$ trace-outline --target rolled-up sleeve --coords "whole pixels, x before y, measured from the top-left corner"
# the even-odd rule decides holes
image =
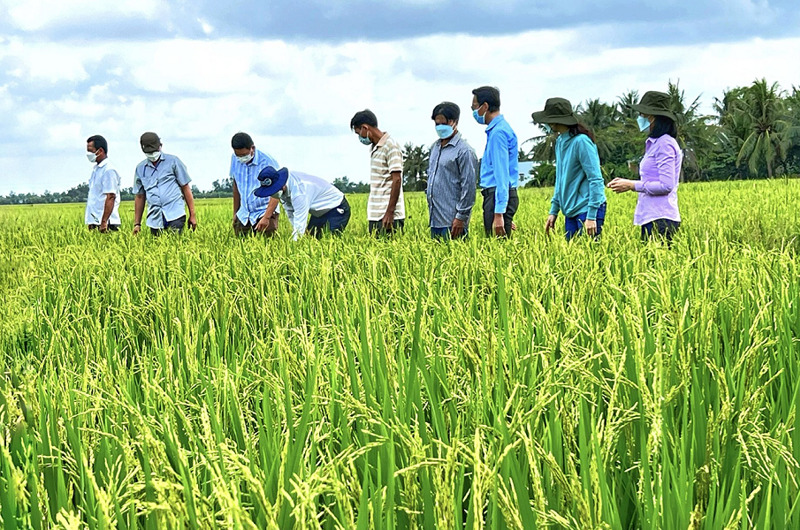
[[[173,168],[177,183],[182,187],[190,183],[191,179],[188,174],[186,167],[180,159],[175,158]]]
[[[119,177],[115,169],[111,169],[106,171],[105,170],[103,177],[101,181],[101,193],[106,194],[117,194],[117,182],[119,181]]]

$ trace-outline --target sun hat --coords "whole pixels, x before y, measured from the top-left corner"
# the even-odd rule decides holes
[[[666,93],[655,91],[647,91],[642,97],[639,103],[628,106],[643,115],[664,116],[676,121],[676,117],[670,108],[670,96]]]
[[[544,110],[532,113],[532,118],[535,123],[546,124],[561,124],[569,126],[579,124],[574,112],[571,103],[566,99],[557,97],[548,99],[545,104]]]
[[[261,186],[254,191],[254,194],[259,197],[268,197],[273,195],[284,187],[288,179],[288,174],[289,172],[287,168],[276,169],[271,166],[268,166],[261,170],[258,176],[258,180],[261,182]]]

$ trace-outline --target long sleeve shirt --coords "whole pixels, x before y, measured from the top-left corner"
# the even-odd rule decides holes
[[[637,204],[634,215],[634,224],[640,226],[658,219],[667,219],[677,222],[681,220],[678,207],[677,192],[683,156],[682,152],[676,140],[672,137],[666,134],[658,138],[648,138],[646,142],[645,153],[639,168],[640,180],[634,183],[634,190],[639,193]]]
[[[495,188],[495,214],[504,214],[508,205],[509,189],[517,187],[519,178],[518,167],[518,142],[516,134],[502,115],[497,115],[486,128],[487,142],[484,155],[481,161],[480,176],[480,188]]]
[[[305,233],[308,223],[308,216],[318,217],[339,206],[344,198],[344,194],[330,183],[316,176],[290,170],[286,185],[286,189],[280,199],[289,220],[293,228],[292,239],[297,240]]]
[[[475,201],[477,170],[477,158],[473,149],[460,133],[456,133],[443,147],[439,140],[432,145],[430,152],[426,195],[429,208],[430,227],[437,228],[451,227],[454,219],[459,219],[468,225]]]
[[[136,167],[133,191],[136,195],[144,194],[148,205],[146,224],[149,228],[162,229],[165,225],[165,221],[172,221],[185,215],[185,202],[181,188],[191,182],[185,166],[177,156],[162,153],[157,166],[148,160],[141,161]]]
[[[255,190],[260,187],[260,182],[257,178],[261,170],[268,166],[280,169],[278,162],[271,156],[256,149],[253,159],[246,164],[240,163],[234,154],[231,158],[230,175],[236,184],[240,197],[240,206],[236,214],[240,222],[245,225],[250,224],[254,226],[264,214],[269,202],[269,197],[259,197],[254,194]]]
[[[560,211],[567,217],[575,217],[586,213],[586,220],[596,220],[599,208],[606,202],[604,183],[601,171],[597,147],[587,135],[583,134],[571,135],[567,132],[559,135],[555,144],[556,166],[556,178],[554,194],[551,203],[550,215],[557,215]]]

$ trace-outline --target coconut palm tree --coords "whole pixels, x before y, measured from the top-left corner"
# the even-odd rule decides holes
[[[403,166],[404,189],[408,191],[413,191],[425,189],[427,178],[427,173],[430,153],[428,148],[422,145],[416,146],[410,143],[404,145],[403,156],[404,162]]]
[[[766,166],[767,176],[772,179],[774,170],[776,164],[780,165],[783,161],[787,147],[794,132],[787,118],[782,98],[783,94],[777,82],[770,85],[763,77],[751,85],[737,107],[739,111],[745,114],[751,123],[750,132],[743,142],[737,158],[737,166],[746,161],[751,174],[757,174],[762,164]]]

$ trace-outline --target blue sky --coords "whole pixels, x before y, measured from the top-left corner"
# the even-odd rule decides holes
[[[402,143],[427,144],[435,138],[429,110],[441,100],[453,100],[463,108],[460,129],[480,154],[485,140],[482,129],[469,118],[470,89],[487,83],[500,87],[504,113],[522,141],[537,133],[529,117],[550,96],[565,96],[577,102],[596,97],[611,101],[626,90],[665,89],[668,80],[678,81],[691,99],[700,94],[707,108],[724,89],[764,77],[787,88],[800,84],[800,12],[796,0],[624,1],[565,2],[514,0],[497,3],[463,0],[252,2],[121,0],[107,4],[42,0],[0,3],[0,110],[5,120],[0,132],[0,193],[67,189],[88,179],[91,168],[83,155],[86,136],[101,133],[109,139],[111,159],[119,169],[126,187],[131,185],[134,165],[142,158],[136,139],[147,129],[161,134],[165,150],[182,158],[200,189],[227,175],[231,135],[240,130],[250,131],[258,145],[285,165],[330,179],[346,175],[353,180],[367,179],[367,152],[347,128],[353,112],[368,107],[376,111],[380,124]]]

